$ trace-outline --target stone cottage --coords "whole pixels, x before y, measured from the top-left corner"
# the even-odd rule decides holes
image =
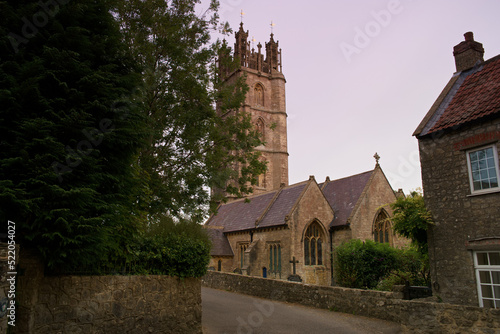
[[[409,242],[392,233],[390,218],[392,214],[389,204],[396,200],[396,195],[380,167],[379,156],[375,155],[376,162],[374,170],[337,180],[328,179],[319,184],[312,175],[308,180],[294,184],[288,185],[288,162],[285,93],[285,79],[281,67],[281,51],[272,34],[269,42],[265,44],[265,58],[262,52],[262,44],[257,45],[258,50],[251,49],[242,23],[236,35],[234,56],[240,59],[241,67],[232,73],[227,73],[229,81],[244,75],[250,88],[243,109],[250,114],[255,125],[263,137],[265,144],[257,148],[268,163],[268,171],[260,178],[253,195],[242,199],[235,199],[219,206],[217,213],[209,218],[205,225],[213,243],[210,267],[216,271],[237,272],[247,275],[295,280],[313,284],[329,285],[334,283],[331,253],[336,246],[351,238],[369,239],[401,247]]]
[[[498,158],[500,147],[500,55],[485,61],[483,45],[475,40],[472,32],[466,32],[464,41],[454,47],[456,71],[414,133],[418,140],[422,172],[422,179],[426,205],[430,210],[435,223],[428,232],[430,264],[433,292],[442,298],[445,302],[494,308],[500,308],[500,210],[499,163]]]

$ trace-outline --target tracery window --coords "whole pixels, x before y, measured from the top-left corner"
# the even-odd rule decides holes
[[[322,230],[320,226],[317,222],[313,222],[307,229],[304,238],[304,261],[305,265],[322,265],[323,263]]]
[[[380,212],[375,220],[374,225],[373,231],[374,235],[374,240],[375,242],[384,243],[390,243],[391,235],[391,224],[388,218],[390,218],[389,217],[385,210],[380,211]]]
[[[256,84],[254,90],[254,99],[255,105],[260,106],[264,106],[264,90],[261,84]]]

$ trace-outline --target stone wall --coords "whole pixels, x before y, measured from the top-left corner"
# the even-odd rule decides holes
[[[418,334],[431,333],[500,333],[500,309],[483,309],[483,308],[413,300],[412,301],[402,300],[402,293],[376,291],[319,286],[269,279],[258,278],[233,274],[214,272],[210,272],[202,278],[202,284],[208,287],[237,292],[278,301],[288,302],[335,311],[377,318],[400,323],[405,332]]]
[[[37,260],[31,257],[27,260],[23,257],[21,261],[22,268],[18,277],[17,318],[14,333],[28,333],[32,334],[55,333],[171,333],[201,333],[201,288],[200,279],[181,279],[156,275],[142,276],[43,276],[43,269]]]
[[[479,306],[473,255],[473,250],[500,250],[500,233],[499,229],[500,205],[500,192],[471,195],[471,189],[467,161],[467,150],[495,143],[500,156],[500,118],[490,122],[472,126],[463,126],[451,132],[436,134],[419,140],[420,157],[422,169],[422,179],[426,205],[430,211],[435,224],[430,227],[428,235],[431,276],[433,281],[433,291],[446,302],[475,306]],[[496,238],[497,244],[490,244],[487,240]]]

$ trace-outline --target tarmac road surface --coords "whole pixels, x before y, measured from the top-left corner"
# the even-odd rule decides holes
[[[203,287],[202,292],[202,322],[204,334],[297,334],[305,334],[309,333],[320,334],[324,333],[341,334],[392,334],[401,333],[401,329],[399,324],[387,321],[308,307],[299,305],[263,299],[246,295]]]

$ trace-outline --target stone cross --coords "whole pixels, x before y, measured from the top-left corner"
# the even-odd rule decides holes
[[[299,261],[295,259],[295,257],[292,258],[294,259],[289,262],[293,264],[293,274],[296,275],[296,263],[299,263]]]

